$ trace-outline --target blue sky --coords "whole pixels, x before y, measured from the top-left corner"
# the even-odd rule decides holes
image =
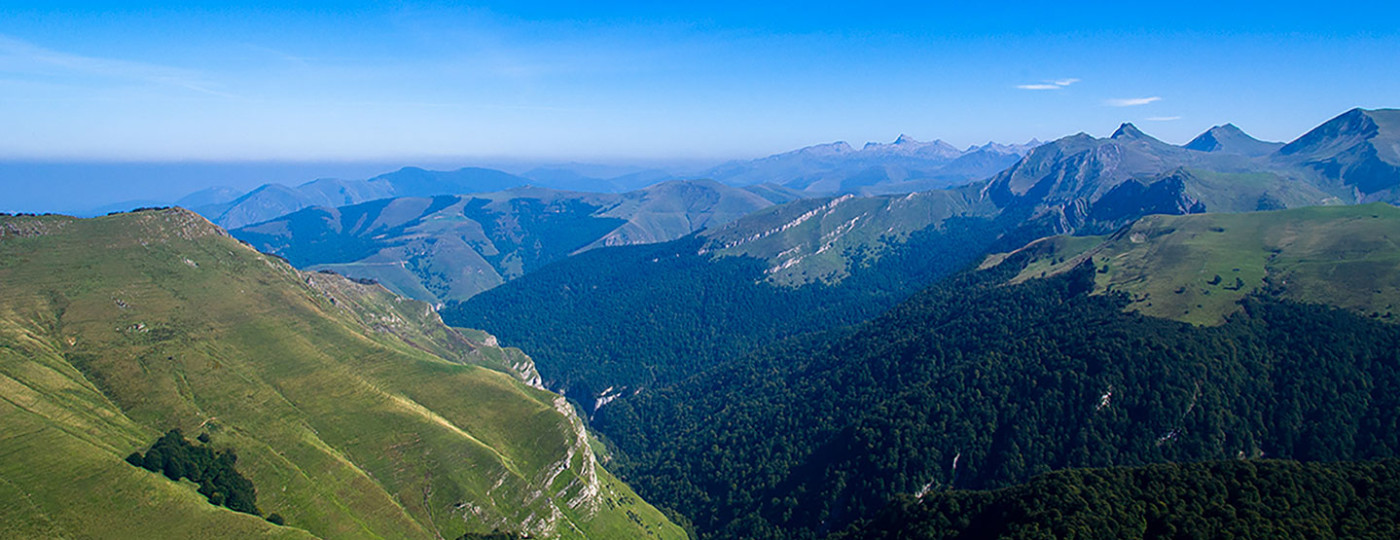
[[[1050,139],[1081,131],[1103,137],[1126,120],[1169,142],[1181,143],[1214,124],[1232,122],[1258,137],[1284,141],[1351,107],[1400,107],[1400,10],[1381,3],[1269,8],[1227,2],[930,4],[709,2],[686,7],[651,3],[485,3],[467,7],[420,3],[251,4],[182,2],[176,8],[143,3],[10,3],[0,8],[0,160],[201,160],[368,161],[412,163],[453,158],[535,158],[597,160],[755,157],[824,141],[890,141],[903,132],[919,139],[941,138],[956,145]]]

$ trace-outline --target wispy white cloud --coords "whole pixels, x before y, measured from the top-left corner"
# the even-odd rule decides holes
[[[1016,88],[1024,90],[1056,90],[1064,88],[1080,81],[1078,78],[1065,78],[1041,83],[1017,85]]]
[[[1162,122],[1173,121],[1178,120],[1182,118],[1181,116],[1156,116],[1144,118],[1147,121],[1158,122]]]
[[[1153,97],[1133,98],[1127,98],[1109,99],[1104,102],[1105,106],[1118,107],[1122,107],[1139,106],[1148,104],[1159,101],[1163,98],[1154,96]]]
[[[181,88],[202,93],[224,97],[234,97],[227,93],[217,90],[215,85],[205,80],[193,71],[170,67],[131,61],[78,55],[44,48],[26,41],[0,34],[0,73],[41,74],[63,73],[82,76],[132,80]]]

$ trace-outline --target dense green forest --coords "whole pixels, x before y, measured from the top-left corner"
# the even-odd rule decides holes
[[[701,253],[705,240],[694,235],[667,243],[599,249],[576,255],[443,310],[442,318],[452,326],[481,328],[498,336],[502,342],[529,351],[549,386],[587,404],[609,389],[637,389],[670,383],[774,341],[802,333],[859,322],[876,316],[927,284],[975,262],[998,238],[1000,227],[987,219],[956,218],[913,234],[906,241],[884,240],[890,247],[877,257],[854,253],[855,264],[850,276],[836,285],[818,284],[792,288],[765,283],[764,263],[747,257],[714,257]]]
[[[172,429],[155,442],[145,454],[134,452],[126,458],[128,463],[155,472],[161,473],[171,480],[189,479],[200,486],[198,491],[208,499],[210,503],[236,511],[260,516],[261,512],[256,505],[256,493],[253,483],[234,469],[238,458],[232,450],[216,451],[207,446],[190,444],[178,429]],[[279,515],[274,514],[268,518],[280,525],[284,523]],[[202,434],[199,439],[203,444],[210,441],[208,434]]]
[[[1257,295],[1246,298],[1244,310],[1219,327],[1201,327],[1124,312],[1128,298],[1114,294],[1091,295],[1095,268],[1087,265],[1053,278],[1003,285],[1025,262],[1014,260],[990,270],[960,274],[920,293],[868,324],[789,339],[677,383],[618,400],[598,411],[593,424],[617,446],[620,472],[644,497],[685,513],[707,538],[813,538],[877,513],[899,494],[1009,486],[1054,469],[1268,457],[1315,461],[1395,457],[1400,441],[1400,328],[1327,307],[1290,303]]]
[[[923,497],[902,496],[868,523],[832,536],[830,540],[942,540],[1008,538],[1078,539],[1083,538],[1304,538],[1400,538],[1400,461],[1389,459],[1371,462],[1305,463],[1276,460],[1233,460],[1185,464],[1162,464],[1131,468],[1077,469],[1038,475],[1025,484],[994,491],[947,491],[930,493]]]

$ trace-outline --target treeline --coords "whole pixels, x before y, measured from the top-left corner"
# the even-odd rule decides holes
[[[1163,464],[1132,468],[1078,469],[1038,475],[1025,484],[994,491],[950,491],[931,493],[921,498],[904,495],[870,521],[829,538],[833,540],[939,540],[1014,538],[1074,539],[1091,538],[1147,539],[1168,538],[1275,538],[1279,539],[1374,538],[1400,538],[1400,461],[1389,459],[1372,462],[1312,463],[1272,460],[1235,460],[1185,464]]]
[[[868,324],[788,340],[683,381],[617,400],[598,412],[593,425],[618,448],[617,471],[649,501],[687,514],[705,538],[816,538],[873,515],[901,494],[1010,486],[1051,470],[1258,457],[1322,461],[1386,458],[1400,453],[1400,328],[1334,309],[1251,296],[1240,313],[1221,327],[1205,328],[1123,312],[1128,299],[1114,294],[1091,295],[1095,270],[1089,265],[1055,278],[1003,285],[1019,268],[1016,260],[995,269],[959,275],[921,293]]]
[[[138,451],[129,455],[125,460],[132,465],[163,474],[172,481],[187,478],[199,485],[198,492],[206,497],[212,505],[223,506],[235,511],[261,516],[261,511],[257,508],[254,484],[235,469],[237,458],[233,450],[215,451],[204,445],[194,445],[187,441],[178,429],[172,429],[164,435],[143,455]],[[279,525],[283,524],[280,515],[272,514],[267,519]],[[208,442],[208,435],[200,435],[200,442]]]
[[[766,282],[765,264],[757,259],[699,254],[706,240],[694,235],[667,243],[598,249],[572,256],[460,303],[450,304],[441,312],[448,325],[486,329],[507,344],[521,348],[532,356],[547,385],[587,404],[609,387],[633,390],[671,383],[790,335],[868,320],[932,281],[967,267],[997,238],[998,227],[987,219],[953,218],[942,225],[914,233],[903,243],[887,240],[887,248],[876,256],[867,251],[846,253],[853,258],[851,275],[836,286],[814,284],[796,288],[774,286]]]

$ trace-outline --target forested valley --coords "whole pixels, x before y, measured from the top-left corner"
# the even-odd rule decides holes
[[[619,449],[618,471],[646,497],[683,512],[710,538],[815,538],[870,518],[900,495],[1009,486],[1055,469],[1271,457],[1315,462],[1392,457],[1400,448],[1400,398],[1389,390],[1400,383],[1400,328],[1328,307],[1284,302],[1260,294],[1247,299],[1244,311],[1220,327],[1200,327],[1123,312],[1128,299],[1120,295],[1090,295],[1095,270],[1090,264],[1058,277],[1004,286],[1020,266],[1011,261],[987,271],[963,273],[920,293],[871,323],[789,339],[675,384],[617,400],[598,411],[593,425]]]

